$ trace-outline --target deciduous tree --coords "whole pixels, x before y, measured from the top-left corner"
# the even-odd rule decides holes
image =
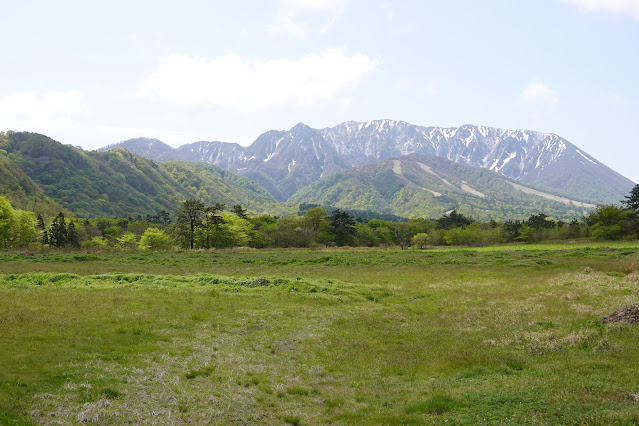
[[[145,250],[159,250],[166,249],[169,244],[168,236],[160,229],[151,227],[146,229],[140,240],[139,245],[140,249]]]

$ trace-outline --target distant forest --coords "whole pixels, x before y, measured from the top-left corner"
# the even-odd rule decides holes
[[[384,220],[337,209],[329,210],[317,205],[302,204],[298,216],[251,215],[240,203],[229,206],[223,203],[206,204],[199,199],[187,199],[176,212],[161,210],[151,215],[121,218],[80,219],[67,216],[62,212],[50,217],[14,208],[6,198],[0,196],[0,249],[65,249],[91,251],[112,250],[222,249],[239,247],[266,248],[314,248],[343,246],[360,247],[389,247],[422,249],[438,246],[478,246],[504,243],[586,239],[599,240],[635,239],[639,237],[639,185],[636,185],[620,206],[602,204],[587,216],[569,221],[554,220],[543,213],[532,215],[526,220],[488,221],[477,221],[454,210],[437,219]]]

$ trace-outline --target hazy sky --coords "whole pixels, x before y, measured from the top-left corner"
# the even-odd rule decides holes
[[[201,140],[221,140],[249,144],[263,131],[289,129],[300,121],[318,129],[350,120],[397,119],[420,125],[453,127],[468,123],[512,129],[522,128],[558,134],[637,183],[639,177],[639,0],[472,0],[360,1],[356,0],[154,1],[2,1],[0,5],[0,129],[41,132],[63,143],[93,149],[137,136],[156,137],[174,146]]]

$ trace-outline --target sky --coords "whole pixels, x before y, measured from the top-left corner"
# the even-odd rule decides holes
[[[58,141],[91,150],[134,137],[155,137],[175,147],[188,142],[219,140],[247,145],[270,129],[287,130],[300,122],[315,128],[331,127],[345,121],[402,120],[416,125],[450,127],[471,124],[558,134],[634,182],[639,182],[639,0],[378,0],[274,0],[90,1],[0,0],[0,130],[40,132]]]

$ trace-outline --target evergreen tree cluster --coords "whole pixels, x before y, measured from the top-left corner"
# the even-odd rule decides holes
[[[80,243],[74,222],[71,220],[67,226],[64,214],[61,211],[53,220],[47,232],[42,215],[37,215],[37,226],[43,230],[41,243],[54,247],[59,248],[70,246],[76,248],[80,248]]]

